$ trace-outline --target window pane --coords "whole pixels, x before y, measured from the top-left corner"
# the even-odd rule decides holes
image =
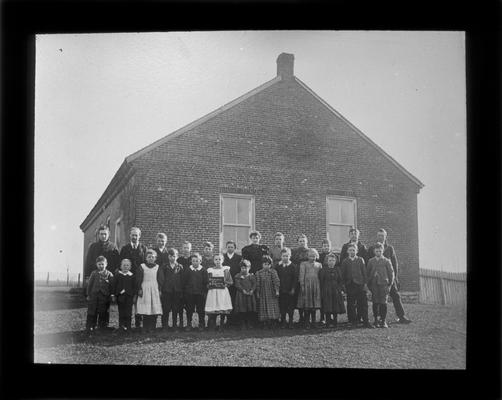
[[[354,219],[354,206],[352,201],[340,201],[341,211],[341,218],[340,223],[354,225],[355,220]]]
[[[340,202],[334,199],[328,199],[328,219],[329,223],[340,223]]]
[[[234,198],[223,198],[223,222],[226,223],[236,223],[236,210],[236,199]]]
[[[244,227],[240,227],[236,228],[237,232],[237,239],[236,241],[239,252],[244,246],[248,245],[249,241],[249,238],[250,228]]]
[[[250,211],[250,200],[246,199],[237,199],[237,223],[240,224],[245,224],[250,225],[249,217]]]
[[[343,244],[347,242],[349,238],[348,233],[350,227],[342,226],[330,225],[328,228],[328,237],[331,241],[333,250],[337,251],[341,250]]]
[[[235,241],[236,241],[236,228],[234,227],[228,226],[224,226],[223,229],[223,240],[221,244],[222,249],[220,250],[224,250],[226,242],[230,240]]]

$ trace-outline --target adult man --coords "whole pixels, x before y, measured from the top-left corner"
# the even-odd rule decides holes
[[[84,268],[84,280],[88,279],[93,270],[96,269],[96,258],[103,255],[107,260],[107,268],[110,272],[115,273],[115,270],[118,269],[120,262],[118,249],[115,244],[109,241],[110,232],[108,226],[102,224],[98,229],[98,240],[90,245],[88,251]]]
[[[349,231],[349,242],[345,243],[342,247],[339,263],[341,264],[344,260],[344,259],[348,257],[348,253],[347,249],[349,244],[354,243],[357,245],[357,253],[358,257],[362,257],[365,262],[365,265],[367,265],[368,259],[371,257],[368,257],[368,252],[366,246],[359,240],[360,232],[357,228],[351,228]]]
[[[396,314],[398,318],[397,322],[406,324],[412,321],[405,317],[405,313],[398,290],[398,262],[397,257],[395,251],[393,247],[387,243],[387,233],[385,229],[382,228],[377,231],[377,243],[381,243],[384,247],[383,256],[390,259],[394,272],[395,278],[389,294],[393,302]],[[376,246],[372,245],[368,250],[368,257],[369,259],[375,256],[374,250]]]
[[[119,267],[120,263],[120,259],[118,249],[114,243],[110,242],[109,238],[110,234],[109,227],[105,225],[101,225],[98,229],[98,241],[91,244],[87,254],[84,270],[84,283],[88,279],[91,274],[96,268],[96,259],[100,256],[106,257],[107,263],[106,261],[107,270],[114,274]],[[107,309],[104,320],[103,319],[104,326],[108,326],[109,320],[109,309]]]
[[[120,252],[120,260],[127,258],[131,261],[131,271],[136,277],[141,264],[146,262],[146,257],[147,247],[140,243],[141,231],[138,227],[132,227],[130,230],[130,242],[123,246]],[[142,320],[141,315],[136,313],[135,318],[135,327],[140,328]]]

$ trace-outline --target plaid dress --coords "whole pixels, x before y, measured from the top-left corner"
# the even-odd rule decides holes
[[[249,273],[246,275],[241,274],[243,273],[238,273],[234,279],[234,284],[236,288],[236,294],[234,308],[235,312],[256,312],[256,303],[255,294],[249,295],[244,294],[243,290],[247,291],[256,289],[256,278],[253,274]]]
[[[280,317],[279,303],[276,294],[279,290],[280,284],[279,278],[276,270],[272,268],[267,269],[261,269],[256,274],[256,292],[259,296],[258,316],[260,321],[270,320],[274,320]]]
[[[312,309],[321,307],[321,297],[320,284],[318,275],[322,267],[320,263],[316,262],[312,263],[308,261],[305,261],[300,264],[299,278],[300,286],[300,292],[297,304],[298,308],[303,308]]]

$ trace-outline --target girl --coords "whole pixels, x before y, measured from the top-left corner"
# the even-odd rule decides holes
[[[298,308],[305,310],[305,329],[316,328],[316,310],[320,308],[321,306],[320,285],[318,276],[322,267],[321,264],[315,261],[319,256],[318,251],[311,247],[308,252],[308,261],[301,262],[299,273],[300,293],[298,299]],[[309,318],[310,317],[311,321],[309,324]]]
[[[336,253],[329,253],[326,257],[327,265],[320,270],[319,275],[321,294],[321,305],[326,317],[326,323],[327,327],[337,327],[337,314],[344,314],[346,311],[342,294],[343,278],[341,272],[337,266],[336,268],[337,258]]]
[[[222,263],[224,258],[222,254],[216,254],[213,259],[215,266],[207,268],[208,278],[209,276],[208,290],[205,307],[205,313],[209,315],[208,326],[209,329],[214,328],[216,331],[216,317],[220,314],[220,322],[219,329],[223,331],[222,316],[230,314],[232,310],[232,305],[228,287],[233,284],[229,269],[230,268],[223,268]]]
[[[375,257],[371,258],[368,263],[368,285],[372,293],[372,297],[374,320],[374,327],[389,328],[386,322],[387,306],[387,297],[390,293],[390,289],[394,282],[394,272],[390,260],[383,256],[383,246],[381,243],[377,243],[374,247],[374,251]],[[380,321],[378,321],[378,317],[380,317]]]
[[[310,250],[308,246],[308,239],[305,234],[301,234],[297,239],[298,247],[293,249],[291,255],[291,262],[296,266],[296,273],[298,277],[300,265],[303,261],[308,261],[308,251]],[[293,301],[296,306],[298,303],[298,298],[300,291],[300,284],[297,280],[297,284],[294,293],[294,297]],[[302,325],[304,322],[304,312],[303,308],[297,307],[299,314],[299,325]]]
[[[142,315],[143,321],[143,327],[147,333],[154,330],[156,326],[157,316],[162,314],[162,309],[160,295],[161,288],[163,284],[164,276],[162,269],[155,263],[157,254],[154,250],[150,249],[146,251],[146,263],[141,263],[138,269],[137,275],[138,293],[138,297],[136,306],[138,314]]]
[[[263,328],[267,329],[272,327],[273,322],[280,318],[280,314],[279,303],[278,303],[280,284],[279,278],[276,270],[271,268],[273,262],[271,256],[262,256],[262,268],[256,274],[256,294],[259,301],[258,314],[259,320],[263,322]]]
[[[256,313],[256,302],[255,298],[256,282],[256,277],[249,272],[251,265],[248,260],[242,260],[240,263],[241,272],[235,275],[234,285],[236,289],[235,306],[234,311],[240,316],[241,324],[241,329],[250,328],[253,319],[251,314]]]
[[[119,330],[126,332],[131,329],[131,321],[133,304],[136,299],[134,276],[131,272],[131,261],[128,259],[123,259],[120,266],[120,270],[116,273],[114,281],[114,287],[112,297],[112,301],[116,300],[118,305],[119,319]]]

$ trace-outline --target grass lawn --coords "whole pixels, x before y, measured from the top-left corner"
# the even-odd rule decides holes
[[[342,326],[337,330],[320,329],[315,331],[302,329],[265,331],[261,330],[213,332],[164,333],[160,332],[148,335],[133,333],[125,337],[114,333],[102,333],[88,339],[83,332],[86,316],[85,300],[81,294],[72,294],[65,290],[44,290],[35,290],[34,353],[34,362],[38,363],[176,365],[215,366],[325,367],[352,368],[382,368],[465,369],[466,331],[466,313],[464,308],[432,305],[404,304],[408,315],[414,322],[409,325],[401,325],[393,322],[395,318],[393,306],[388,304],[390,329],[362,329],[350,330],[345,327],[346,315],[339,317]],[[113,304],[111,312],[111,325],[116,327],[118,318],[117,306]],[[369,306],[371,320],[371,302]]]

